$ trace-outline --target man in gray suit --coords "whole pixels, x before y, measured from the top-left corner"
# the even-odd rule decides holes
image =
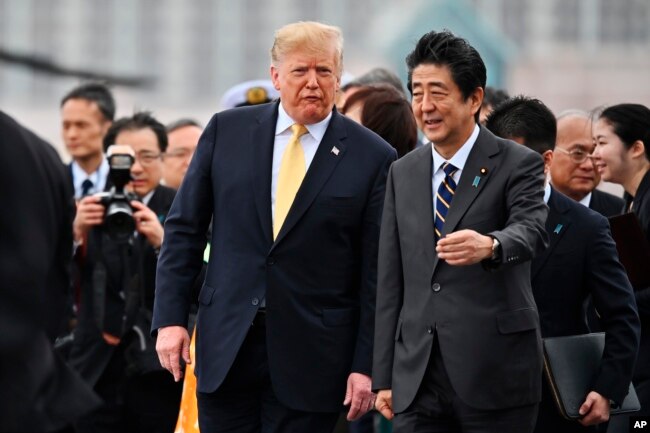
[[[394,163],[388,177],[379,248],[379,266],[373,374],[373,387],[378,393],[376,408],[393,421],[395,432],[476,432],[523,433],[532,431],[540,398],[542,361],[539,322],[530,284],[530,259],[546,247],[543,161],[539,155],[508,140],[502,140],[477,124],[486,81],[486,68],[478,52],[466,41],[448,32],[431,32],[423,36],[407,59],[413,110],[419,126],[433,145],[420,148]]]

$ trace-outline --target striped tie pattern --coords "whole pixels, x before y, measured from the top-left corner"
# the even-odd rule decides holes
[[[453,179],[453,174],[459,169],[445,161],[442,167],[445,174],[444,180],[440,183],[436,196],[436,202],[434,224],[434,234],[436,242],[441,238],[444,223],[456,189],[456,183]]]

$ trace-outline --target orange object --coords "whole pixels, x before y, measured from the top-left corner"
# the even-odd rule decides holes
[[[198,413],[196,395],[196,378],[194,372],[194,363],[186,365],[185,370],[184,381],[180,409],[177,424],[174,433],[199,433],[198,417]],[[196,330],[194,330],[190,344],[190,356],[193,361],[195,360],[195,346]]]

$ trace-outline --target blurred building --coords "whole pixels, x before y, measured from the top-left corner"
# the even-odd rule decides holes
[[[319,20],[342,27],[346,41],[346,70],[356,76],[375,66],[385,66],[406,77],[404,58],[419,36],[428,30],[446,27],[470,40],[480,51],[488,66],[488,84],[504,87],[512,93],[524,93],[542,98],[555,111],[571,107],[591,108],[596,105],[628,101],[650,104],[650,55],[650,0],[243,0],[0,0],[0,52],[18,53],[65,68],[139,79],[149,84],[135,87],[115,86],[119,115],[129,114],[135,109],[151,109],[165,122],[184,115],[206,122],[215,110],[224,91],[240,81],[268,77],[270,60],[268,55],[275,28],[295,20]],[[55,143],[60,143],[58,104],[62,95],[81,80],[75,77],[47,73],[0,58],[0,107]]]

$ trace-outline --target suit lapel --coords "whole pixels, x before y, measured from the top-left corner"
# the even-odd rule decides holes
[[[432,164],[431,145],[428,144],[417,150],[419,154],[415,160],[412,169],[412,181],[411,186],[413,195],[412,204],[414,207],[414,213],[421,224],[422,232],[421,234],[424,245],[425,259],[425,263],[432,263],[438,258],[435,252],[434,229],[433,199],[432,190]]]
[[[346,136],[344,127],[338,113],[334,110],[327,130],[319,146],[300,187],[283,225],[275,241],[274,246],[283,239],[286,235],[296,224],[309,207],[333,172],[338,163],[345,157],[346,147],[343,141]],[[338,148],[338,153],[333,152],[334,147]]]
[[[542,254],[533,259],[531,267],[531,280],[534,280],[549,258],[571,224],[568,214],[569,208],[564,205],[561,201],[557,199],[557,192],[552,189],[548,204],[549,211],[545,226],[550,241],[549,246]]]
[[[253,146],[254,161],[253,184],[256,208],[261,226],[266,240],[271,244],[272,240],[271,186],[272,180],[272,163],[278,103],[268,105],[270,106],[256,119],[258,123],[251,131],[250,140]]]

